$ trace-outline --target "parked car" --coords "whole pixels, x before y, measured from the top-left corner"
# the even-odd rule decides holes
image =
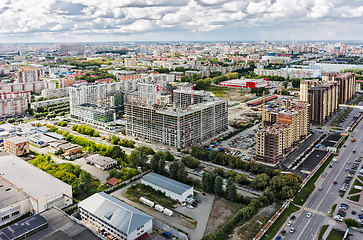
[[[292,215],[290,219],[293,220],[297,219],[296,218],[295,215]]]
[[[311,213],[307,213],[306,217],[307,216],[309,218],[313,215]]]
[[[294,228],[290,228],[289,232],[293,234],[295,231],[295,229]]]
[[[287,223],[287,226],[291,226],[292,224],[291,220],[290,222],[289,220]]]
[[[283,229],[280,233],[283,237],[286,233],[286,230]]]

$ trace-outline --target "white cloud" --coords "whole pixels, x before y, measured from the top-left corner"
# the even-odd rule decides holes
[[[90,0],[13,0],[0,4],[0,35],[4,37],[16,34],[31,37],[32,33],[72,35],[85,34],[116,36],[120,34],[139,34],[142,38],[142,34],[152,32],[156,34],[164,31],[186,33],[199,32],[203,33],[208,32],[221,31],[225,29],[238,29],[242,27],[256,27],[267,26],[278,29],[286,25],[293,24],[308,28],[318,21],[322,23],[328,19],[334,21],[338,24],[342,21],[349,21],[349,19],[359,18],[363,16],[363,7],[362,0],[350,1],[338,0],[217,0]]]

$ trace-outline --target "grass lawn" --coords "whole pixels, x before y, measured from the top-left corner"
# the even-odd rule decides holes
[[[353,201],[358,202],[360,198],[360,195],[356,195],[354,196],[348,197],[348,199]]]
[[[329,164],[330,162],[336,155],[332,154],[324,163],[316,172],[312,178],[311,178],[300,192],[298,192],[294,200],[294,203],[300,205],[302,205],[307,199],[311,193],[315,188],[314,184],[320,176],[321,174]]]
[[[31,146],[38,148],[41,148],[35,145],[35,144],[29,143]]]
[[[342,240],[344,236],[345,235],[339,232],[335,229],[332,229],[326,240]]]
[[[266,213],[261,213],[252,219],[244,225],[238,231],[238,233],[239,239],[244,240],[248,240],[253,239],[253,238],[257,233],[265,224],[269,219],[268,215],[264,214]]]
[[[207,87],[209,88],[205,90],[208,91],[209,91],[213,93],[217,97],[223,97],[223,95],[225,95],[228,91],[228,87],[216,86],[209,86],[211,87]]]
[[[319,233],[318,240],[322,240],[322,238],[328,227],[328,225],[323,225],[321,228]]]
[[[362,181],[363,181],[363,177],[358,176],[358,178]]]
[[[353,187],[352,187],[349,192],[348,194],[352,194],[356,193],[361,192],[361,190],[357,189],[356,189]]]
[[[139,197],[144,197],[151,201],[152,201],[170,209],[174,208],[173,207],[176,203],[176,201],[170,198],[165,196],[165,194],[160,191],[157,191],[148,186],[141,184],[135,184],[127,189],[126,196],[129,199],[135,202],[139,202]]]
[[[360,181],[356,179],[353,184],[354,185],[363,186],[363,185]]]
[[[268,230],[264,235],[262,239],[263,240],[267,240],[271,239],[275,236],[287,219],[292,213],[297,211],[300,210],[300,207],[290,204],[290,206],[279,216],[275,222]]]

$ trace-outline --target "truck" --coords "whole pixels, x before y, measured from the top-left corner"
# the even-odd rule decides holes
[[[163,213],[168,216],[172,216],[173,215],[173,211],[166,208],[164,208]]]
[[[163,206],[156,204],[155,207],[156,210],[160,212],[163,212],[164,208]]]
[[[139,201],[150,207],[153,207],[154,206],[154,202],[151,201],[143,197],[141,197],[140,196]]]
[[[350,140],[353,142],[355,142],[355,138],[354,137]]]

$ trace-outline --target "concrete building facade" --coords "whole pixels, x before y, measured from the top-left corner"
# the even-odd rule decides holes
[[[309,133],[310,128],[309,117],[309,103],[294,100],[287,102],[285,110],[278,111],[270,111],[267,113],[263,113],[263,124],[264,128],[256,132],[256,160],[272,164],[276,164],[294,147],[298,145],[305,140]]]
[[[356,89],[356,81],[355,74],[353,73],[323,73],[322,76],[322,80],[323,82],[328,81],[334,81],[338,82],[339,90],[339,104],[346,104],[351,100],[355,93]]]
[[[29,91],[26,91],[22,92],[16,92],[0,93],[0,118],[5,118],[24,115],[26,110],[29,108],[31,92]]]
[[[40,70],[36,68],[28,67],[22,67],[21,69],[20,67],[17,73],[17,78],[16,82],[19,83],[36,82],[40,80]]]

